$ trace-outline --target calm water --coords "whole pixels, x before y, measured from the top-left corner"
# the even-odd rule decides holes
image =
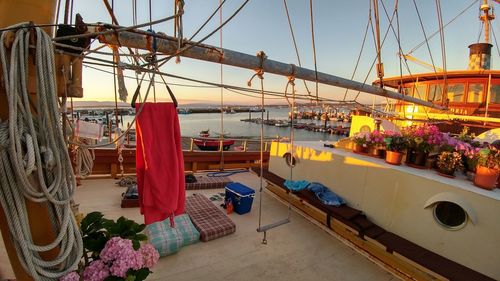
[[[217,137],[216,132],[221,132],[221,113],[202,113],[200,114],[179,114],[179,117],[182,136],[191,137],[198,137],[199,131],[209,129],[212,137]],[[247,113],[223,114],[224,127],[224,131],[229,132],[231,137],[237,137],[260,138],[260,124],[239,121],[250,117],[248,111]],[[315,140],[334,141],[339,139],[339,136],[325,133],[308,131],[301,129],[294,129],[295,140]],[[289,137],[291,127],[279,127],[264,125],[264,134],[266,138],[285,137]],[[269,108],[269,119],[288,119],[289,108]],[[298,120],[302,123],[312,123],[321,124],[325,121],[307,120]],[[133,116],[123,116],[125,125],[133,120]],[[261,112],[251,112],[252,118],[260,118]],[[328,125],[339,125],[346,126],[347,123],[340,123],[331,121]],[[267,118],[267,112],[264,112],[264,119]]]

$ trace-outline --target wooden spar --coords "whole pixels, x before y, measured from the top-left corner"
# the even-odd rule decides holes
[[[256,70],[261,68],[261,62],[259,57],[239,52],[203,44],[200,44],[180,53],[179,55],[190,58],[213,62],[243,68]],[[393,91],[324,73],[318,71],[317,78],[319,83],[363,92],[383,97],[400,100],[440,110],[446,110],[444,106],[437,105],[430,102],[407,96]],[[116,45],[140,49],[152,50],[152,43],[154,39],[151,33],[136,30],[135,32],[127,31],[105,34],[98,37],[100,42],[112,45]],[[315,71],[301,67],[268,59],[264,59],[262,66],[263,71],[266,72],[284,76],[289,76],[293,75],[298,79],[316,82],[316,78]],[[155,34],[157,47],[155,51],[169,55],[177,55],[177,40],[173,37],[161,34]],[[185,41],[184,46],[192,45],[196,43]],[[102,30],[106,26],[100,26],[98,30]]]

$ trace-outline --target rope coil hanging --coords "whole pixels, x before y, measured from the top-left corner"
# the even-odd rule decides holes
[[[83,248],[82,239],[70,205],[76,185],[70,159],[62,131],[56,94],[54,55],[51,39],[42,29],[23,23],[11,27],[17,28],[9,57],[5,44],[0,44],[0,59],[3,72],[3,77],[9,109],[9,119],[0,124],[0,200],[20,263],[24,270],[36,280],[54,280],[76,269],[82,256]],[[25,200],[46,203],[52,229],[56,231],[56,237],[50,244],[41,246],[34,243],[29,224]],[[37,96],[36,107],[37,116],[32,115],[27,83],[30,46],[35,44],[35,51]],[[39,253],[53,250],[59,249],[57,256],[51,260],[43,260]],[[0,37],[1,42],[5,42],[8,32],[3,32]]]

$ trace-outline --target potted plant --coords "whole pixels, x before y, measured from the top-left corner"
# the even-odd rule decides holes
[[[403,157],[404,151],[408,146],[408,140],[403,136],[401,134],[389,131],[386,131],[385,134],[384,141],[386,145],[386,156],[385,161],[390,164],[395,165],[400,165]]]
[[[490,190],[494,189],[497,183],[500,172],[500,151],[494,147],[490,147],[481,149],[477,155],[477,160],[476,173],[474,179],[474,184],[479,187]]]
[[[105,219],[101,213],[97,212],[91,212],[81,222],[80,227],[82,232],[83,244],[84,248],[83,253],[83,259],[78,270],[69,273],[59,280],[64,281],[95,280],[111,281],[126,280],[143,281],[151,273],[150,268],[156,264],[159,258],[159,253],[150,243],[140,243],[148,238],[142,232],[146,225],[136,223],[121,216],[117,221]]]
[[[370,133],[366,139],[366,143],[368,148],[368,155],[373,157],[382,158],[382,150],[385,146],[384,138],[384,134],[381,131],[375,130],[374,131]]]
[[[407,137],[409,144],[406,163],[410,166],[420,167],[424,167],[429,153],[433,151],[437,146],[441,144],[443,140],[443,135],[439,130],[437,126],[425,123],[420,125],[407,127],[403,129],[403,135]]]
[[[457,169],[463,167],[462,162],[462,156],[459,152],[455,151],[452,152],[448,151],[443,151],[438,156],[436,164],[438,173],[443,176],[450,177],[454,177],[454,174]]]
[[[361,133],[356,133],[353,138],[354,145],[353,148],[353,152],[358,153],[366,153],[367,151],[367,133],[363,133],[359,132]]]

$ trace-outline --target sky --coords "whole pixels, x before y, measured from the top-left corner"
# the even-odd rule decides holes
[[[329,0],[313,0],[314,29],[318,71],[350,79],[353,74],[361,47],[364,34],[369,18],[370,0],[335,1]],[[284,7],[283,0],[251,0],[222,30],[222,44],[224,48],[253,55],[262,50],[267,54],[268,58],[282,62],[298,64]],[[467,0],[441,0],[443,24],[448,22],[471,4],[476,3],[444,29],[446,64],[448,70],[466,69],[468,60],[468,45],[477,42],[480,29],[479,12],[479,1]],[[314,69],[309,0],[287,0],[288,7],[303,68]],[[398,6],[401,46],[405,53],[425,40],[413,0],[400,0]],[[171,74],[218,83],[221,79],[221,69],[219,64],[184,58],[178,64],[173,59],[160,69]],[[221,89],[201,86],[192,82],[167,77],[167,82],[184,86],[172,85],[172,89],[180,103],[210,103],[219,104],[221,100]],[[113,75],[84,66],[84,100],[114,101]],[[190,37],[219,5],[219,0],[185,0],[185,13],[182,18],[183,22],[184,37]],[[102,0],[74,1],[74,13],[80,13],[86,23],[111,22]],[[354,80],[371,84],[376,78],[376,72],[368,72],[376,54],[375,44],[370,28]],[[399,75],[398,43],[391,29],[384,43],[381,54],[386,77]],[[438,30],[439,25],[435,0],[417,0],[417,5],[427,37]],[[426,44],[413,52],[413,56],[425,62],[431,63],[430,50],[436,66],[443,67],[440,37],[438,35],[429,40],[429,49]],[[224,65],[222,73],[224,83],[244,87],[254,71]],[[120,25],[132,25],[132,1],[116,0],[113,8]],[[173,0],[151,0],[152,6],[151,18],[155,20],[173,15]],[[249,97],[223,90],[224,104],[240,104],[255,105],[260,104],[259,96]],[[381,38],[389,28],[389,22],[382,5],[382,1],[391,16],[394,8],[395,0],[381,0],[379,4]],[[265,73],[265,89],[283,92],[287,82],[286,77]],[[320,84],[318,91],[320,96],[335,100],[343,100],[345,89]],[[149,0],[137,0],[138,10],[138,23],[149,22]],[[227,0],[222,9],[223,19],[228,18],[245,1],[241,0]],[[193,40],[201,39],[219,25],[219,14]],[[166,22],[152,27],[157,32],[162,32],[173,35],[173,22]],[[364,103],[381,102],[382,98],[362,93],[357,100]],[[499,69],[500,56],[496,45],[492,50],[492,69]],[[157,83],[156,95],[160,100],[169,98],[164,86]],[[431,70],[408,61],[411,73],[427,72]],[[130,98],[138,84],[135,79],[127,79],[126,83]],[[218,32],[203,43],[220,46],[220,36]],[[500,41],[500,19],[491,23],[496,36]],[[303,82],[297,80],[296,89],[298,94],[306,94]],[[285,104],[285,99],[266,99],[266,103]],[[347,100],[354,99],[358,92],[348,91]],[[315,83],[308,81],[308,87],[315,94]],[[135,76],[131,70],[125,70],[126,75]],[[94,41],[92,48],[99,47],[99,43]],[[97,67],[108,71],[113,69],[103,67]],[[260,85],[253,82],[254,89]],[[498,10],[500,5],[493,3]],[[143,92],[147,84],[143,83]],[[403,74],[409,73],[404,69]]]

